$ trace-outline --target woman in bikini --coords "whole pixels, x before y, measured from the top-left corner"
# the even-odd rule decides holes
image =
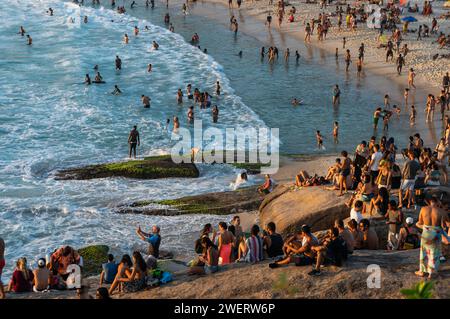
[[[231,263],[232,253],[232,247],[234,243],[235,239],[234,235],[228,230],[228,225],[224,222],[220,222],[219,225],[220,234],[218,238],[218,245],[219,257],[221,257],[222,261],[222,265],[228,264]]]

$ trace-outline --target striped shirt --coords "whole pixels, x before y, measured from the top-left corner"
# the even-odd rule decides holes
[[[250,236],[246,241],[246,246],[248,247],[248,251],[246,257],[245,256],[245,261],[253,263],[263,260],[263,242],[261,237],[257,236]]]

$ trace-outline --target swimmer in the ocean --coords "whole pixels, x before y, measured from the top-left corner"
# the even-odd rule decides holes
[[[127,34],[125,34],[123,40],[125,44],[128,44],[129,43],[129,39]]]
[[[118,57],[120,56],[116,55],[115,64],[116,70],[121,70],[122,62],[122,60]]]
[[[47,12],[47,14],[48,12],[50,16],[53,16],[53,9],[51,8],[49,8]]]
[[[206,48],[203,50],[203,53],[208,54],[208,52]]]
[[[96,71],[98,71],[99,68],[98,65],[95,65],[93,69]]]
[[[170,123],[170,119],[167,119],[166,122],[165,130],[169,130],[168,129]]]
[[[89,74],[86,74],[84,83],[88,85],[91,85],[91,80]]]
[[[130,6],[130,8],[134,8],[132,7],[136,6],[136,2],[134,1],[133,1]]]
[[[241,51],[239,51],[238,55],[241,59],[242,57],[243,52]]]
[[[26,32],[24,28],[22,27],[24,26],[20,26],[20,28],[18,34],[21,34],[21,36],[24,36]]]
[[[88,22],[88,17],[86,16],[84,16],[84,20],[83,20],[86,25]]]
[[[110,94],[116,95],[120,95],[122,92],[116,84],[114,87],[114,91]]]
[[[30,35],[27,35],[27,45],[32,45],[32,41],[33,41]]]
[[[103,78],[100,74],[100,72],[97,72],[96,77],[95,75],[94,83],[104,83]]]
[[[141,99],[142,103],[144,106],[144,108],[150,108],[150,103],[151,99],[147,96],[143,95],[141,95]]]
[[[293,98],[291,102],[292,105],[295,106],[296,106],[300,104],[300,102],[297,98]]]
[[[216,95],[220,95],[221,91],[221,87],[219,81],[217,81],[216,84]]]
[[[138,36],[139,32],[139,29],[136,25],[134,28],[134,35],[137,36]]]
[[[296,62],[298,63],[300,58],[300,55],[297,49],[295,53],[296,58]]]
[[[186,94],[188,99],[193,99],[194,97],[192,93],[192,88],[191,84],[188,84],[186,88]]]
[[[170,32],[174,32],[174,27],[172,23],[170,23],[169,30]]]
[[[152,72],[152,64],[148,64],[147,68],[147,72],[149,73]]]
[[[154,50],[158,50],[159,48],[159,44],[155,41],[152,42],[152,47]]]

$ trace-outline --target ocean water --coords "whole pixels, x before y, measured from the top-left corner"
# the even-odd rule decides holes
[[[212,92],[216,81],[221,81],[223,96],[212,101],[221,107],[219,127],[251,124],[265,128],[261,119],[236,96],[220,64],[188,43],[180,36],[144,20],[138,20],[104,8],[79,7],[67,2],[24,0],[0,2],[0,50],[2,54],[0,61],[0,233],[7,243],[6,256],[9,262],[21,256],[27,256],[31,260],[63,244],[78,246],[105,242],[118,251],[128,251],[139,242],[134,232],[137,226],[149,227],[154,224],[162,225],[163,247],[179,253],[192,248],[192,242],[183,242],[180,238],[197,232],[205,221],[217,223],[229,217],[223,216],[166,217],[122,215],[111,212],[117,205],[141,199],[164,199],[205,192],[228,190],[238,171],[230,167],[200,165],[201,177],[197,179],[177,179],[142,181],[126,179],[102,179],[87,181],[54,181],[53,174],[59,169],[93,163],[123,159],[127,157],[127,137],[131,126],[138,124],[141,135],[141,155],[164,154],[175,143],[164,128],[165,119],[178,115],[182,126],[186,126],[187,105],[178,106],[175,99],[176,90],[189,82],[194,86]],[[86,86],[82,84],[86,73],[94,74],[93,68],[96,63],[107,84]],[[212,124],[210,110],[202,112],[196,109],[196,119],[204,119],[204,128]],[[26,39],[17,33],[21,24],[34,40],[32,47],[26,46]],[[143,109],[140,100],[140,94],[150,95],[152,102],[151,109]],[[115,54],[120,55],[124,65],[120,72],[114,71]],[[116,83],[124,93],[120,96],[110,95]],[[136,38],[131,32],[136,23],[142,29],[141,34]],[[161,45],[158,51],[150,51],[152,39]],[[126,31],[130,37],[129,45],[123,44],[122,37]],[[56,11],[52,18],[44,12],[50,6]],[[148,63],[154,64],[154,72],[149,74],[145,71]],[[86,14],[90,23],[84,24],[78,20]],[[76,18],[75,25],[68,21],[70,17]],[[144,25],[149,25],[150,31],[144,31]],[[250,184],[259,179],[251,177]]]
[[[12,270],[12,261],[23,255],[32,260],[63,244],[68,244],[78,247],[102,242],[110,245],[115,253],[129,252],[135,247],[142,245],[134,233],[137,226],[149,227],[154,224],[161,225],[163,237],[162,247],[185,255],[193,251],[192,239],[204,223],[226,220],[231,216],[183,216],[169,217],[114,214],[113,210],[118,205],[136,200],[174,198],[186,195],[226,190],[238,171],[229,167],[200,165],[201,177],[197,179],[178,179],[143,181],[124,179],[100,179],[88,181],[55,181],[52,176],[58,169],[127,158],[127,134],[133,125],[139,125],[142,144],[139,155],[165,154],[175,142],[164,128],[165,119],[177,115],[184,127],[188,103],[178,106],[174,97],[178,88],[185,89],[187,83],[212,93],[217,79],[221,82],[223,95],[212,99],[221,108],[218,128],[235,127],[274,127],[280,129],[281,153],[321,154],[315,148],[315,131],[320,129],[325,137],[326,152],[338,152],[343,149],[352,150],[355,144],[372,136],[372,113],[376,106],[382,104],[384,94],[389,93],[394,99],[400,99],[401,86],[386,83],[382,78],[370,77],[359,79],[343,75],[343,65],[319,50],[298,46],[302,58],[297,65],[294,60],[295,47],[275,32],[269,36],[263,31],[256,38],[240,32],[236,38],[229,28],[227,15],[235,13],[243,27],[247,21],[236,11],[229,12],[224,7],[198,3],[186,17],[181,13],[181,3],[172,3],[168,11],[160,1],[154,10],[141,6],[131,10],[127,1],[127,15],[119,15],[108,7],[79,7],[68,2],[53,0],[22,0],[0,2],[0,130],[0,234],[7,242],[8,271]],[[420,115],[417,128],[408,127],[408,115],[404,114],[399,118],[392,120],[390,131],[402,147],[407,137],[418,130],[430,132],[424,139],[432,142],[438,136],[439,124],[423,127]],[[281,59],[272,67],[258,57],[260,46],[269,46],[272,40],[283,50],[285,46],[291,47],[291,59],[287,65]],[[86,72],[94,76],[93,67],[97,64],[107,84],[86,86],[82,84]],[[339,108],[330,105],[332,87],[336,82],[340,84],[343,94]],[[332,121],[340,121],[341,142],[337,147],[331,144]],[[196,108],[196,119],[202,119],[204,128],[212,125],[210,110],[202,111]],[[200,47],[209,49],[207,55],[188,43],[194,31],[200,34]],[[34,40],[33,47],[27,47],[25,38],[17,34],[21,24]],[[176,34],[169,32],[163,22],[165,12],[170,13]],[[143,109],[140,100],[141,93],[152,98],[152,109]],[[123,60],[123,69],[115,72],[114,60],[117,53]],[[294,96],[305,100],[304,106],[291,107],[290,100]],[[218,12],[219,20],[202,13],[212,7]],[[124,93],[120,97],[109,94],[116,83]],[[160,44],[158,52],[150,50],[153,39]],[[128,33],[131,42],[127,45],[122,43],[123,33]],[[55,10],[55,16],[51,17],[44,13],[49,6]],[[152,63],[154,71],[149,75],[146,71],[147,63]],[[132,34],[136,24],[141,32],[137,38]],[[85,14],[89,17],[87,25],[80,21]],[[259,182],[259,178],[251,177],[250,184]],[[423,104],[422,98],[417,97],[415,104]],[[243,58],[238,58],[237,53],[243,50]],[[75,18],[75,24],[69,22],[70,16]]]

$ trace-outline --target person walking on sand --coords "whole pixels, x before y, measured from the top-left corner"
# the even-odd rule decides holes
[[[416,73],[415,73],[413,68],[411,68],[409,69],[408,78],[408,84],[409,88],[413,87],[415,89],[416,87],[414,83],[414,78],[415,80]]]
[[[398,75],[401,75],[402,67],[405,65],[405,61],[403,56],[401,55],[403,54],[399,54],[396,62]]]
[[[416,226],[422,230],[421,242],[420,243],[420,249],[419,270],[414,273],[420,277],[424,277],[428,275],[429,280],[433,278],[437,275],[439,269],[442,245],[442,237],[444,233],[443,225],[450,221],[446,211],[439,207],[439,201],[434,195],[428,202],[428,206],[423,207],[420,211],[419,218]]]
[[[140,146],[140,137],[137,128],[136,124],[131,131],[130,131],[128,139],[129,147],[129,158],[131,158],[131,157],[132,151],[135,159],[136,159],[136,146]]]

